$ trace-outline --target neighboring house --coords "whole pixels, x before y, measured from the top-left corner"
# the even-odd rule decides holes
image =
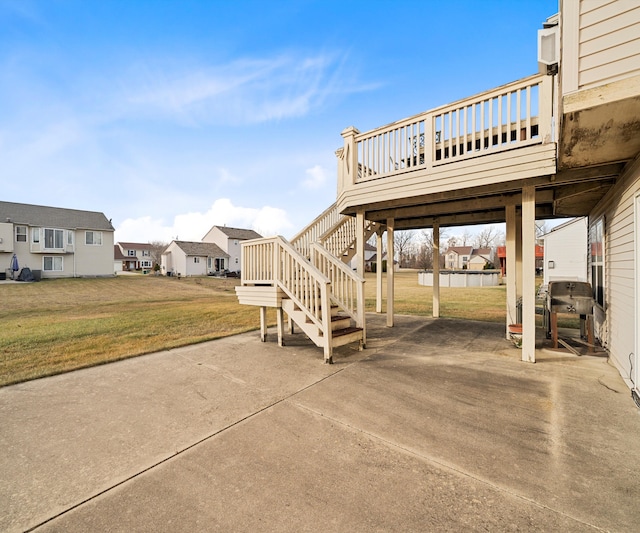
[[[152,245],[147,243],[118,242],[116,247],[119,247],[122,255],[125,257],[122,261],[122,271],[140,271],[147,272],[152,270],[154,266],[154,262],[152,258]]]
[[[114,271],[116,274],[124,270],[124,266],[128,259],[122,252],[121,247],[116,244],[114,247]]]
[[[585,216],[571,220],[554,228],[542,237],[544,241],[544,279],[543,284],[547,286],[550,281],[567,280],[588,281],[588,220]]]
[[[507,275],[507,250],[506,246],[498,246],[496,252],[496,256],[498,260],[501,273],[503,277]],[[536,273],[540,273],[543,269],[544,261],[544,246],[536,244],[534,253]]]
[[[445,268],[451,270],[460,270],[464,269],[475,270],[484,270],[486,265],[493,263],[493,252],[491,248],[474,248],[470,246],[450,247],[444,252],[445,262]]]
[[[221,273],[228,269],[229,254],[225,253],[217,244],[206,242],[174,241],[170,243],[162,254],[161,259],[161,267],[163,274],[170,276],[200,276]]]
[[[477,248],[472,251],[471,256],[468,262],[468,270],[484,270],[487,266],[493,264],[493,250],[490,248]]]
[[[474,248],[470,246],[463,246],[459,247],[450,247],[444,252],[445,260],[445,269],[466,269]]]
[[[0,201],[0,273],[5,274],[15,253],[20,268],[27,267],[34,271],[39,271],[42,278],[114,276],[114,267],[113,247],[114,243],[114,228],[104,213]]]
[[[376,258],[376,247],[368,243],[364,243],[364,250],[365,270],[371,271],[372,267],[371,268],[372,262],[375,262]],[[355,269],[358,262],[358,257],[356,253],[349,263],[349,266],[353,269]],[[386,253],[383,257],[383,259],[386,258]]]
[[[202,239],[204,242],[217,244],[229,257],[229,261],[226,269],[232,272],[239,272],[242,270],[241,257],[241,243],[246,240],[257,239],[263,237],[253,230],[247,229],[235,228],[224,226],[213,226]]]

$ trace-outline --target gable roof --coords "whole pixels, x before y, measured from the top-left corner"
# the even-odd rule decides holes
[[[471,255],[473,248],[472,246],[452,246],[454,247],[449,247],[445,252],[445,254],[452,252],[453,252],[459,255]]]
[[[236,228],[224,226],[213,226],[213,228],[216,228],[226,235],[229,238],[241,240],[248,240],[253,239],[262,238],[262,236],[253,230],[249,229]]]
[[[119,242],[117,243],[122,249],[133,250],[150,250],[152,247],[152,245],[148,243],[141,243],[123,242]]]
[[[173,241],[187,256],[214,257],[225,257],[229,258],[230,256],[214,243],[183,241]]]
[[[121,249],[118,245],[114,245],[114,260],[118,260],[118,261],[122,260],[126,260],[133,259],[133,258],[128,257],[123,254]]]
[[[86,229],[108,231],[114,231],[114,227],[102,212],[87,211],[9,202],[0,201],[0,222],[9,222],[20,225],[66,229]]]

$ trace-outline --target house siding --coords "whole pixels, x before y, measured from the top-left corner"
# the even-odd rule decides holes
[[[611,359],[630,386],[631,365],[637,366],[640,360],[636,344],[637,304],[636,300],[638,291],[636,275],[636,243],[640,237],[636,235],[635,221],[639,214],[635,212],[635,201],[640,192],[640,159],[635,159],[616,186],[590,214],[590,223],[603,216],[604,220],[605,258],[604,262],[605,290],[605,305],[604,310],[597,305],[594,311],[595,329],[600,340],[608,349]]]
[[[544,236],[544,285],[548,284],[550,281],[563,280],[587,281],[588,275],[588,222],[587,218],[581,218],[551,232]],[[549,261],[554,262],[554,268],[549,268]]]
[[[563,0],[564,23],[563,50],[564,69],[574,69],[564,76],[565,94],[572,91],[592,88],[640,74],[640,37],[634,24],[640,23],[640,5],[634,0],[582,0],[576,5],[575,0]]]

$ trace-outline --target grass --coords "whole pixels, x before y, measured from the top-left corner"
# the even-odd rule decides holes
[[[0,311],[0,386],[152,352],[214,339],[251,330],[259,326],[258,312],[254,307],[238,305],[234,289],[239,281],[234,279],[202,278],[181,279],[147,276],[124,276],[116,278],[47,280],[37,283],[0,285],[2,307]]]
[[[113,278],[45,280],[39,283],[0,284],[0,386],[6,385],[153,352],[215,339],[260,328],[257,308],[238,304],[234,289],[240,280],[207,277],[182,279],[150,276],[121,276]],[[479,288],[441,288],[440,317],[500,322],[505,321],[506,291],[504,286]],[[432,288],[418,285],[416,271],[402,271],[395,274],[394,313],[427,316],[432,316]],[[375,311],[376,274],[367,274],[365,288],[366,311]],[[386,283],[383,277],[383,306],[386,298]],[[275,312],[267,316],[270,323],[275,323]],[[560,321],[561,327],[578,327],[566,322]]]

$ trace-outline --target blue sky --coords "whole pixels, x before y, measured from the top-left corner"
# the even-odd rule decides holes
[[[163,0],[0,0],[0,200],[103,212],[114,223],[116,241],[199,240],[213,224],[254,228],[262,234],[292,236],[336,200],[336,151],[342,144],[341,131],[350,125],[365,131],[536,73],[536,33],[545,19],[557,11],[557,0],[267,1]]]

